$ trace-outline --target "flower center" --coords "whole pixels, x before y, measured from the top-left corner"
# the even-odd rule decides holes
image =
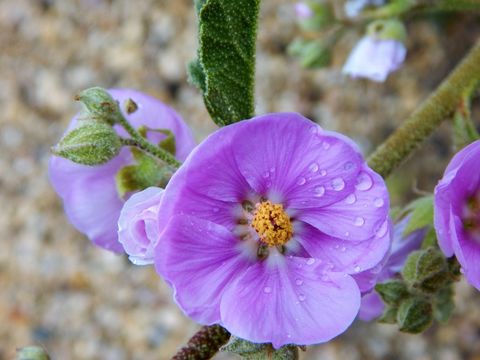
[[[259,235],[262,242],[271,247],[283,245],[289,241],[293,234],[293,229],[292,224],[288,215],[285,211],[282,204],[274,204],[270,201],[262,201],[264,202],[257,203],[253,219],[251,225]]]

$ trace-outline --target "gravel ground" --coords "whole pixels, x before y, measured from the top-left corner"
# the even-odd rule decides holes
[[[191,0],[0,0],[0,109],[0,203],[4,208],[0,215],[0,360],[13,359],[16,347],[39,343],[47,348],[53,359],[167,359],[198,329],[173,303],[170,290],[150,267],[135,267],[124,258],[95,248],[69,225],[59,200],[49,185],[46,171],[50,148],[60,136],[78,107],[72,99],[79,90],[92,86],[135,88],[151,94],[176,108],[193,129],[199,141],[214,130],[199,93],[186,82],[185,63],[196,54],[196,27]],[[354,138],[367,154],[397,126],[439,82],[466,51],[480,32],[477,19],[467,16],[437,24],[416,19],[409,21],[409,55],[405,67],[383,84],[346,80],[339,71],[346,54],[359,36],[353,32],[340,41],[332,69],[312,72],[300,69],[296,61],[285,54],[286,45],[299,34],[292,13],[293,0],[265,0],[262,5],[257,64],[257,113],[276,111],[299,111],[331,130],[339,130]],[[433,328],[421,336],[400,335],[393,326],[357,323],[345,334],[328,344],[309,348],[302,359],[439,359],[443,360],[480,359],[480,297],[473,289],[463,282],[457,285],[457,310],[448,325]],[[389,183],[394,191],[393,202],[398,203],[414,196],[415,188],[431,192],[450,156],[449,126],[444,124],[414,159],[400,169]],[[232,358],[224,354],[217,359]]]

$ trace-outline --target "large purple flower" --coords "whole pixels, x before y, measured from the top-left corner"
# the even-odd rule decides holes
[[[480,140],[477,140],[455,155],[446,169],[444,176],[435,189],[434,214],[434,222],[440,248],[447,257],[455,255],[462,267],[468,281],[480,291],[480,166]]]
[[[327,341],[341,333],[351,324],[358,312],[360,303],[360,290],[351,275],[375,266],[382,260],[390,245],[388,213],[389,201],[384,181],[368,167],[354,144],[347,137],[323,129],[297,113],[278,113],[261,116],[222,128],[210,136],[194,150],[168,184],[162,202],[160,223],[169,220],[156,249],[155,260],[157,270],[174,288],[176,301],[187,315],[204,324],[220,323],[236,336],[255,342],[271,342],[277,348],[287,343],[313,344]]]
[[[409,254],[415,250],[419,249],[428,229],[424,228],[414,231],[405,236],[403,235],[407,225],[410,220],[410,216],[406,216],[394,225],[392,247],[390,252],[383,262],[378,272],[371,272],[370,283],[372,285],[389,280],[400,273]],[[365,321],[370,321],[380,316],[383,312],[385,305],[376,291],[371,291],[362,296],[359,318]]]
[[[116,173],[123,167],[134,162],[131,152],[128,148],[123,148],[117,156],[106,164],[99,166],[88,166],[77,164],[60,157],[52,156],[49,163],[49,170],[50,180],[55,190],[62,199],[66,213],[70,221],[79,231],[83,233],[96,245],[115,252],[124,252],[122,247],[117,238],[117,221],[124,202],[119,196],[116,189],[115,180]],[[137,91],[125,89],[113,89],[108,92],[119,103],[123,113],[133,126],[138,127],[142,125],[155,129],[170,129],[174,135],[176,142],[176,157],[180,160],[184,160],[195,145],[192,135],[188,127],[174,110],[152,97]],[[137,110],[129,115],[124,112],[124,102],[131,98],[138,106]],[[157,132],[148,132],[148,139],[156,143],[166,136]],[[127,138],[127,134],[123,128],[116,126],[117,132]],[[78,120],[78,115],[72,119],[69,130],[74,128]]]

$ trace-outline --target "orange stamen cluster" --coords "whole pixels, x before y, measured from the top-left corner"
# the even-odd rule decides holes
[[[285,211],[282,204],[274,204],[269,201],[265,201],[256,204],[256,208],[251,225],[256,231],[260,237],[261,241],[270,247],[283,245],[289,241],[293,234],[293,229],[292,224],[288,215]]]

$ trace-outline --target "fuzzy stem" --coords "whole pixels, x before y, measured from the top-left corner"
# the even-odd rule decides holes
[[[225,329],[219,325],[213,325],[211,326],[204,326],[189,340],[187,344],[174,355],[171,360],[206,360],[211,358],[217,353],[221,346],[225,344],[230,337],[230,333]]]
[[[139,134],[123,116],[118,116],[118,119],[116,119],[121,126],[127,131],[132,138],[128,139],[122,138],[122,144],[126,146],[134,146],[139,148],[149,153],[162,160],[176,169],[182,164],[176,160],[175,157],[163,149],[159,147],[155,146],[149,142]]]
[[[370,167],[384,177],[388,176],[438,127],[443,120],[451,117],[463,95],[465,90],[470,88],[480,80],[480,40],[472,49],[446,79],[441,84],[434,93],[430,95],[396,131],[382,144],[377,149],[369,158],[368,162]]]

